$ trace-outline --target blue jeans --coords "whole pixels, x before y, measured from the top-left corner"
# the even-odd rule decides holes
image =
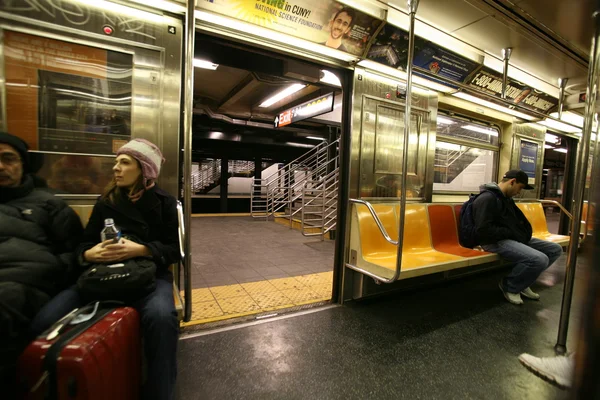
[[[532,238],[529,243],[525,244],[512,240],[502,240],[494,244],[481,245],[485,251],[496,253],[511,262],[516,263],[509,275],[504,278],[502,283],[504,290],[510,293],[519,293],[530,286],[536,281],[540,274],[556,261],[562,253],[562,247],[555,243],[541,240],[536,238]]]
[[[174,388],[177,371],[176,357],[179,327],[176,311],[174,307],[172,283],[165,279],[156,279],[156,290],[144,298],[131,304],[140,314],[142,334],[144,338],[144,348],[147,364],[147,378],[142,391],[144,399],[172,399],[174,395]],[[77,289],[73,287],[60,293],[40,310],[31,324],[31,334],[35,337],[47,329],[55,322],[70,311],[83,305]]]

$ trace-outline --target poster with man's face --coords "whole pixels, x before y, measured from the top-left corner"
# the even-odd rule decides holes
[[[354,9],[336,1],[326,0],[301,0],[296,2],[264,0],[212,0],[199,2],[200,8],[222,14],[283,33],[298,37],[355,55],[362,54],[373,33],[381,23],[381,20]]]

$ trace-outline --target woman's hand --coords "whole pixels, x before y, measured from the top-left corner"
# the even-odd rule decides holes
[[[84,252],[83,257],[86,262],[93,263],[101,263],[108,262],[111,260],[106,259],[105,254],[106,248],[109,244],[114,243],[114,239],[110,239],[103,242],[99,243],[90,249]]]
[[[102,256],[105,260],[101,262],[116,262],[138,257],[150,256],[151,253],[148,247],[123,238],[116,244],[107,244],[103,249]]]

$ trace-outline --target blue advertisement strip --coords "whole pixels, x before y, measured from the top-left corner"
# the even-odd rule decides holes
[[[526,141],[521,141],[521,148],[519,162],[519,169],[525,172],[530,179],[535,179],[535,174],[538,148],[538,144]]]
[[[413,65],[429,70],[433,74],[447,78],[457,82],[465,82],[471,74],[481,65],[422,38],[415,37],[415,56]],[[408,43],[408,33],[402,29],[389,25],[385,25],[375,40],[368,53],[367,58],[391,67],[403,70],[406,68]]]

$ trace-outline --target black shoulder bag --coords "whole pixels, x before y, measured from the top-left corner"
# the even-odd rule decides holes
[[[134,301],[143,297],[155,290],[156,286],[155,276],[157,268],[155,263],[151,260],[146,258],[135,258],[111,264],[94,264],[85,271],[78,279],[77,284],[80,294],[86,301],[106,300],[127,301],[125,302]]]

